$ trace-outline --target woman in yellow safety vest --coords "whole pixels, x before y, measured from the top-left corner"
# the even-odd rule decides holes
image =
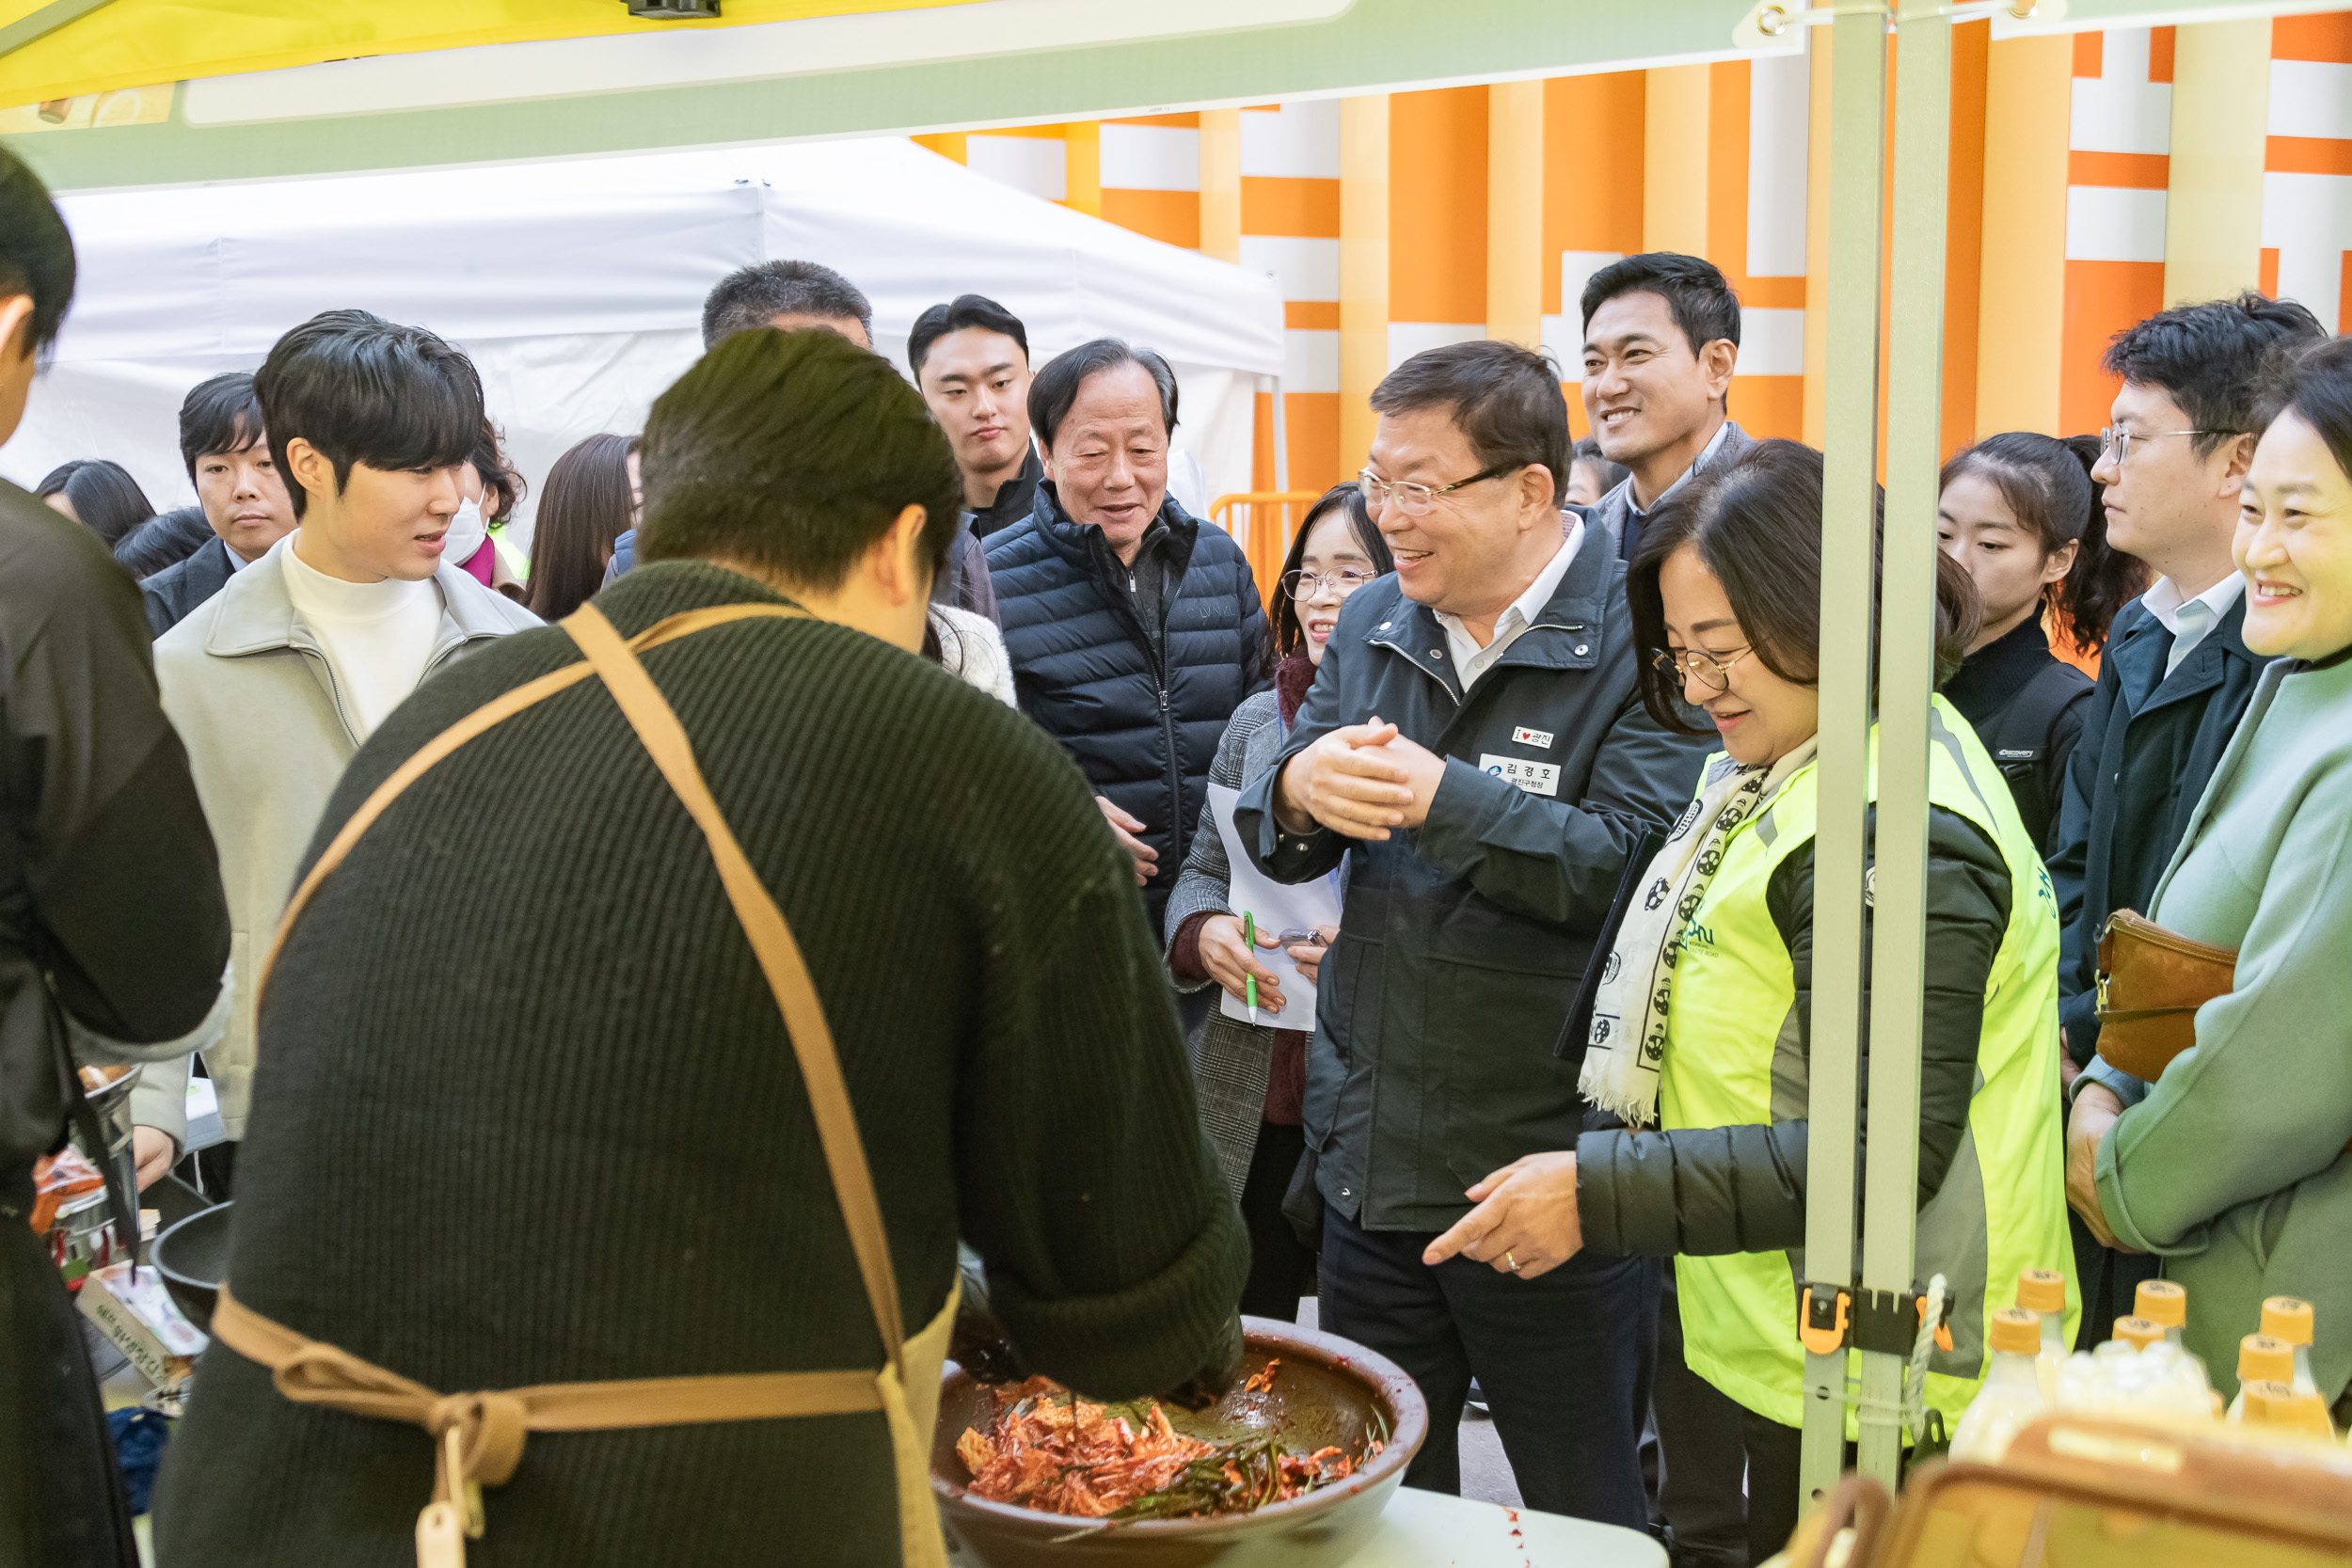
[[[1683,1363],[1724,1397],[1720,1415],[1745,1446],[1751,1560],[1777,1551],[1795,1523],[1804,1354],[1796,1326],[1806,1187],[1822,458],[1796,442],[1767,441],[1678,490],[1651,518],[1628,583],[1647,709],[1661,723],[1689,732],[1699,707],[1724,741],[1664,847],[1623,900],[1596,996],[1580,1085],[1593,1104],[1622,1118],[1626,1130],[1587,1132],[1574,1151],[1522,1158],[1468,1191],[1479,1206],[1429,1248],[1429,1263],[1458,1253],[1526,1277],[1580,1251],[1674,1255]],[[1918,1276],[1947,1275],[1953,1347],[1932,1360],[1927,1396],[1951,1424],[1984,1375],[1989,1313],[2010,1305],[2020,1269],[2062,1267],[2069,1255],[2058,1114],[2057,917],[2048,881],[2002,776],[1958,712],[1936,697],[1930,721],[1930,825],[1918,1172]],[[1957,668],[1978,616],[1966,575],[1939,556],[1938,676]],[[1814,1276],[1844,1283],[1845,1269],[1826,1264]]]

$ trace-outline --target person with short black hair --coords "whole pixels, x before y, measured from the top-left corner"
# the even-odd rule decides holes
[[[971,531],[984,539],[1027,517],[1043,470],[1031,439],[1025,404],[1032,374],[1024,323],[992,299],[969,293],[923,311],[909,336],[909,362],[929,406],[948,436],[963,475]]]
[[[154,516],[127,532],[112,550],[115,560],[143,587],[147,579],[193,556],[216,538],[201,504],[176,508]]]
[[[177,1568],[339,1568],[407,1556],[436,1446],[410,1425],[290,1401],[273,1383],[270,1321],[438,1390],[581,1384],[608,1403],[602,1431],[534,1432],[517,1465],[483,1476],[484,1552],[519,1563],[820,1560],[834,1568],[944,1561],[929,1462],[961,1235],[978,1254],[1015,1365],[1109,1399],[1224,1388],[1235,1373],[1247,1243],[1200,1139],[1183,1042],[1128,869],[1065,753],[1027,721],[914,656],[963,493],[947,442],[898,371],[824,333],[755,331],[726,340],[656,400],[644,434],[646,562],[562,626],[524,634],[428,684],[360,750],[320,822],[314,890],[289,929],[263,1015],[268,1053],[202,1397],[170,1444],[158,1488],[156,1557]],[[705,1379],[743,1399],[785,1373],[830,1373],[836,1414],[696,1423],[659,1382],[599,1391],[611,1380]],[[359,813],[449,731],[570,671],[583,674],[427,766],[372,824]],[[1067,1130],[1085,1129],[1097,1154],[1073,1180]],[[756,1308],[714,1311],[709,1287]]]
[[[256,1059],[255,965],[267,945],[321,810],[356,749],[424,679],[501,637],[540,623],[443,559],[445,539],[483,423],[480,380],[465,355],[432,333],[350,309],[324,312],[281,336],[253,378],[271,456],[301,523],[154,643],[164,707],[185,740],[223,866],[240,961],[233,981],[240,999],[227,1038],[205,1055],[230,1140],[243,1139]]]
[[[183,746],[158,704],[137,592],[91,530],[69,526],[19,487],[0,483],[0,774],[9,782],[0,810],[10,847],[0,874],[0,1561],[50,1568],[136,1568],[141,1559],[83,1332],[88,1327],[63,1285],[47,1237],[32,1229],[37,1169],[75,1127],[94,1150],[102,1137],[84,1105],[76,1068],[181,1061],[225,1025],[230,931],[215,858]],[[13,153],[0,148],[0,443],[11,436],[72,294],[76,267],[70,233],[41,183]],[[142,1184],[161,1174],[171,1146],[134,1133]],[[108,1180],[116,1225],[137,1225],[129,1183]]]
[[[141,582],[150,620],[158,637],[218,592],[233,574],[257,561],[297,525],[291,499],[271,456],[250,372],[235,372],[216,375],[190,389],[180,412],[180,448],[214,537],[181,562],[156,571]]]
[[[1727,415],[1728,392],[1736,369],[1741,332],[1741,307],[1718,268],[1701,258],[1670,251],[1628,256],[1592,275],[1580,298],[1584,336],[1581,395],[1590,429],[1603,456],[1629,470],[1629,477],[1592,506],[1588,519],[1611,535],[1622,559],[1632,559],[1650,511],[1693,471],[1738,455],[1753,441]]]
[[[740,268],[715,285],[705,300],[701,326],[706,352],[738,332],[767,325],[787,330],[808,328],[830,330],[863,348],[872,348],[872,308],[866,295],[839,272],[813,261],[777,259]]]
[[[2270,660],[2245,641],[2245,582],[2232,557],[2257,439],[2263,373],[2275,357],[2324,336],[2308,309],[2253,293],[2161,310],[2114,337],[2102,366],[2121,381],[2092,480],[2102,484],[2108,542],[2155,573],[2153,584],[2116,614],[2081,736],[2068,768],[2057,846],[2048,862],[2061,923],[2060,1017],[2074,1103],[2069,1133],[2068,1190],[2076,1211],[2076,1274],[2086,1306],[2086,1346],[2106,1338],[2115,1317],[2130,1313],[2139,1281],[2155,1275],[2155,1258],[2115,1250],[2096,1225],[2094,1158],[2102,1135],[2145,1086],[2097,1058],[2097,952],[2100,930],[2118,909],[2146,912]]]
[[[1559,1052],[1570,1003],[1628,862],[1686,802],[1708,748],[1661,724],[1640,703],[1623,565],[1604,534],[1558,500],[1572,450],[1560,382],[1549,359],[1506,341],[1476,340],[1413,355],[1374,390],[1377,429],[1359,482],[1396,570],[1349,597],[1278,762],[1241,793],[1234,822],[1253,862],[1275,879],[1295,883],[1348,868],[1341,929],[1321,967],[1303,1108],[1322,1213],[1321,1324],[1398,1361],[1429,1397],[1434,1420],[1406,1483],[1448,1492],[1459,1488],[1455,1421],[1475,1373],[1528,1505],[1640,1529],[1648,1513],[1636,1457],[1655,1354],[1660,1272],[1649,1259],[1582,1259],[1541,1281],[1514,1281],[1470,1263],[1424,1264],[1425,1247],[1468,1210],[1465,1186],[1514,1158],[1575,1145],[1584,1116],[1574,1051]]]
[[[1192,517],[1167,490],[1170,439],[1177,421],[1178,386],[1172,370],[1155,351],[1101,338],[1060,355],[1038,372],[1028,389],[1027,418],[1042,447],[1044,473],[1029,517],[992,537],[987,551],[1021,707],[1065,745],[1095,785],[1103,812],[1135,860],[1135,878],[1156,929],[1206,796],[1207,771],[1226,725],[1241,700],[1269,684],[1273,663],[1264,610],[1247,558],[1224,530]]]
[[[110,550],[129,532],[153,515],[155,511],[131,474],[120,465],[106,459],[77,459],[60,465],[41,480],[33,493],[53,510],[88,527]]]
[[[1572,473],[1565,499],[1570,504],[1587,507],[1594,505],[1629,477],[1630,470],[1607,457],[1595,437],[1587,436],[1575,442]]]

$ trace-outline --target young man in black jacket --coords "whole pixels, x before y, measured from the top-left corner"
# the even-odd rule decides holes
[[[1661,728],[1639,702],[1623,565],[1600,531],[1559,509],[1557,483],[1571,462],[1565,405],[1552,367],[1527,350],[1489,340],[1426,351],[1392,372],[1373,395],[1380,419],[1363,484],[1398,571],[1350,597],[1279,765],[1241,797],[1235,821],[1254,861],[1277,879],[1300,882],[1350,863],[1341,932],[1322,968],[1304,1113],[1325,1215],[1321,1322],[1400,1362],[1430,1397],[1434,1430],[1407,1476],[1409,1483],[1452,1492],[1460,1479],[1454,1419],[1476,1373],[1528,1504],[1640,1529],[1648,1514],[1636,1458],[1654,1356],[1660,1283],[1654,1260],[1585,1258],[1527,1282],[1459,1259],[1426,1268],[1422,1250],[1470,1208],[1464,1191],[1489,1171],[1558,1140],[1572,1148],[1584,1120],[1577,1053],[1556,1054],[1570,1002],[1629,854],[1688,802],[1708,744]]]
[[[2277,349],[2319,337],[2319,324],[2303,306],[2247,293],[2236,298],[2165,309],[2118,336],[2102,363],[2121,382],[2094,479],[2103,484],[2109,542],[2159,573],[2151,588],[2118,613],[2068,775],[2056,851],[2048,862],[2061,921],[2060,1018],[2068,1060],[2081,1068],[2069,1131],[2069,1195],[2077,1211],[2074,1233],[2086,1345],[2106,1338],[2115,1317],[2129,1312],[2137,1283],[2155,1275],[2156,1259],[2114,1251],[2098,1215],[2091,1164],[2101,1137],[2145,1086],[2097,1059],[2096,980],[2098,932],[2116,910],[2145,911],[2267,660],[2249,651],[2242,637],[2244,580],[2232,561],[2240,489],[2259,436],[2253,423],[2259,374]]]
[[[95,536],[0,481],[0,813],[10,851],[0,862],[0,1562],[56,1568],[135,1568],[139,1560],[78,1317],[42,1242],[29,1227],[35,1162],[65,1138],[73,1063],[122,1063],[186,1054],[226,1018],[220,979],[229,956],[229,925],[215,860],[182,745],[159,707],[137,593]],[[54,340],[72,290],[75,261],[65,227],[35,176],[0,150],[0,442],[17,428],[40,356]]]
[[[251,372],[234,372],[211,377],[189,391],[179,415],[181,451],[214,537],[189,557],[145,578],[140,585],[151,625],[158,638],[218,592],[238,570],[260,560],[277,541],[298,526],[292,502],[271,454]]]

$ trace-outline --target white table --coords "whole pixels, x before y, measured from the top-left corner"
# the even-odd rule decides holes
[[[1346,1568],[1666,1568],[1664,1549],[1644,1532],[1523,1509],[1514,1509],[1400,1486],[1383,1514],[1379,1531]]]

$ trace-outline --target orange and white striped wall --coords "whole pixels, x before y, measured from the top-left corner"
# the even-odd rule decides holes
[[[1725,273],[1744,307],[1732,412],[1752,434],[1820,439],[1828,39],[1817,30],[1805,55],[916,138],[1006,182],[1142,232],[1271,274],[1287,300],[1286,478],[1292,489],[1321,489],[1359,467],[1374,423],[1364,400],[1386,371],[1417,350],[1475,337],[1504,338],[1549,349],[1560,363],[1579,435],[1580,291],[1594,270],[1638,249],[1704,254]],[[2075,433],[2104,425],[2114,388],[2097,362],[2110,336],[2165,304],[2259,288],[2302,300],[2333,330],[2352,319],[2352,14],[2343,13],[1994,40],[1981,21],[1955,29],[1943,426],[1948,449],[2005,428]],[[1261,396],[1256,480],[1275,486],[1271,399]]]

